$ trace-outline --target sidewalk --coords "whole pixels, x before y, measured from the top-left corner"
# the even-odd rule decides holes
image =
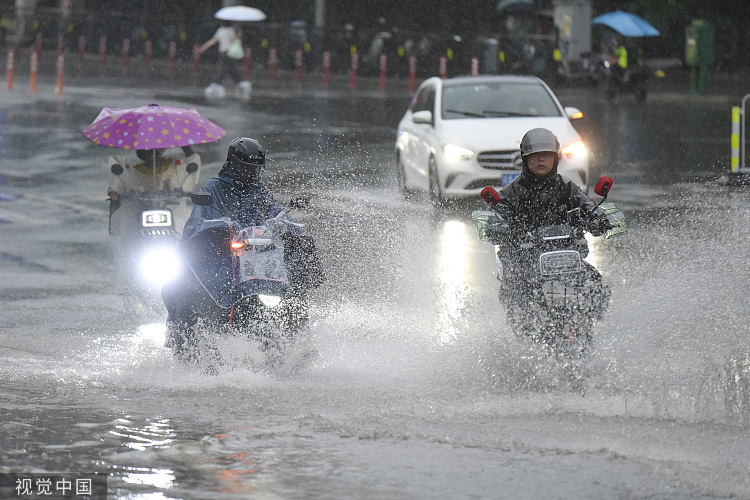
[[[169,93],[194,99],[203,97],[203,89],[211,83],[215,72],[215,63],[204,60],[199,63],[197,74],[193,61],[175,60],[171,74],[169,60],[152,59],[148,72],[143,57],[132,57],[126,67],[121,56],[109,56],[105,65],[101,64],[98,54],[86,54],[82,62],[77,53],[65,53],[64,61],[63,95],[66,87],[136,90],[161,94]],[[352,89],[351,73],[330,73],[328,85],[324,84],[322,67],[301,73],[299,83],[295,70],[278,69],[273,77],[268,69],[255,65],[249,72],[254,94],[281,97],[290,94],[308,94],[316,98],[342,98],[361,97],[370,99],[393,98],[408,100],[411,95],[407,78],[389,77],[385,83],[385,90],[381,90],[379,77],[359,75],[356,80],[356,89]],[[750,93],[750,73],[713,73],[709,75],[709,85],[705,95],[690,94],[690,72],[682,68],[669,68],[663,78],[652,77],[649,83],[649,100],[683,100],[691,102],[707,98],[722,98],[739,105],[743,96]],[[40,58],[38,68],[38,93],[46,92],[45,88],[57,86],[57,54],[47,50]],[[14,67],[14,92],[30,91],[30,51],[26,49],[16,56]],[[554,91],[560,95],[597,92],[594,87],[582,85],[555,87]],[[0,93],[7,93],[7,69],[4,82],[0,82]],[[238,61],[237,67],[240,75],[245,75],[244,61]],[[229,93],[233,92],[231,80],[227,80]],[[7,63],[7,52],[2,59]],[[418,78],[416,86],[423,80]]]

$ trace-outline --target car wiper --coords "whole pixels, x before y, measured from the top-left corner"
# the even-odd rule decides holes
[[[483,114],[467,111],[458,110],[454,109],[446,109],[445,112],[447,112],[459,114],[466,116],[477,117],[481,118],[485,118],[487,117]]]
[[[501,116],[516,116],[520,117],[535,116],[539,115],[529,113],[513,112],[509,111],[489,110],[483,110],[484,115]]]

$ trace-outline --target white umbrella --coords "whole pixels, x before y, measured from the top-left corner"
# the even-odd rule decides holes
[[[259,9],[245,6],[229,6],[222,8],[215,13],[214,17],[221,20],[244,22],[245,21],[261,21],[266,19],[266,15]]]

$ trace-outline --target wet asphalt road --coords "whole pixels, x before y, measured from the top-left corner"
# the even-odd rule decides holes
[[[594,176],[605,172],[616,180],[610,199],[626,211],[631,230],[627,236],[593,244],[593,258],[613,288],[613,307],[598,330],[586,398],[571,392],[555,371],[513,340],[497,306],[492,250],[478,240],[467,215],[482,204],[468,200],[437,212],[424,201],[402,202],[396,191],[391,156],[396,124],[409,95],[285,88],[259,85],[249,103],[206,101],[198,88],[122,88],[82,83],[55,97],[45,86],[36,97],[0,92],[0,357],[2,471],[98,470],[110,474],[110,495],[117,498],[140,498],[150,494],[166,498],[281,498],[490,497],[507,490],[516,498],[750,498],[750,464],[746,454],[750,413],[746,291],[747,262],[737,250],[750,244],[748,192],[718,186],[714,180],[728,170],[729,108],[735,101],[725,95],[689,96],[671,91],[655,93],[643,107],[627,95],[609,103],[586,89],[561,89],[560,100],[585,112],[580,128],[594,155]],[[282,200],[300,191],[313,194],[311,210],[296,215],[316,237],[330,280],[312,296],[312,342],[321,356],[296,378],[238,370],[212,378],[180,367],[142,327],[153,320],[116,282],[106,223],[107,150],[85,141],[79,134],[103,106],[133,107],[153,100],[167,105],[192,106],[228,130],[228,138],[201,149],[206,177],[217,171],[230,136],[259,136],[269,147],[268,182]]]

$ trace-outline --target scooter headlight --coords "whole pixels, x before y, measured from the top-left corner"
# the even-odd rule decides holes
[[[260,302],[265,306],[271,308],[275,308],[280,304],[281,300],[281,296],[263,295],[258,295]]]
[[[179,275],[180,267],[176,252],[170,248],[155,248],[149,250],[142,255],[140,264],[141,272],[145,279],[154,284],[160,286],[176,279]]]
[[[142,227],[170,227],[172,224],[172,214],[170,210],[148,210],[142,212]]]

